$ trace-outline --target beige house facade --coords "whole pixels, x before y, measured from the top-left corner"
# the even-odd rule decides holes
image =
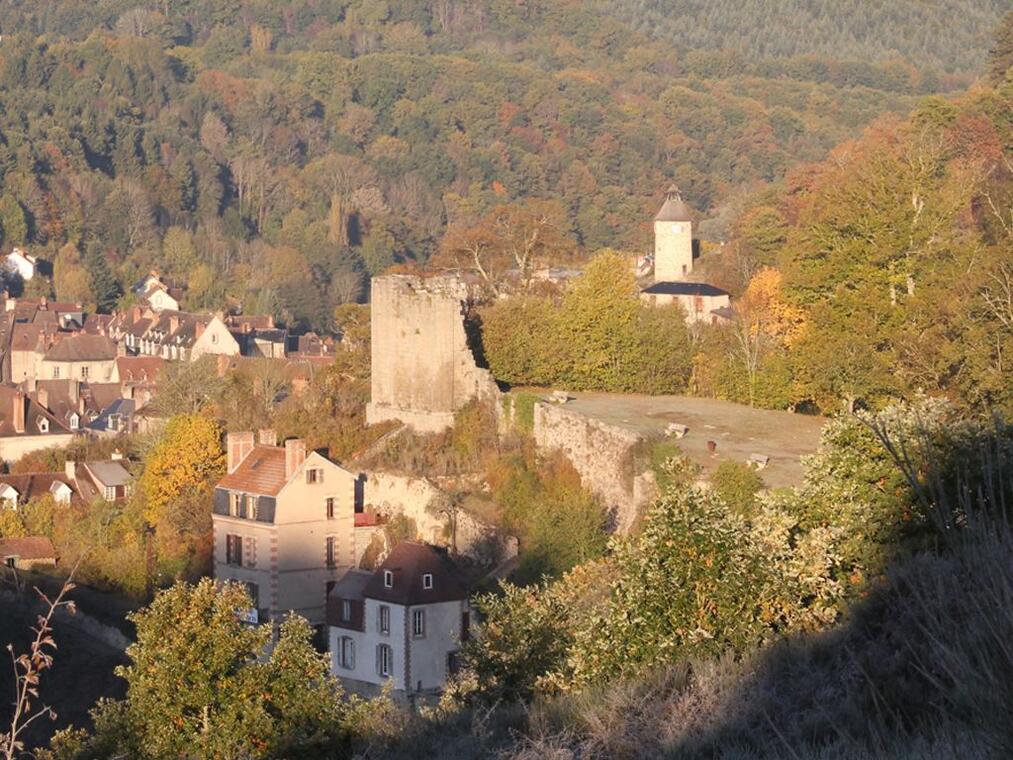
[[[273,431],[261,431],[256,441],[252,432],[228,434],[227,473],[216,487],[213,506],[214,578],[245,583],[255,604],[248,619],[278,623],[289,610],[298,613],[315,625],[324,624],[328,587],[357,562],[369,541],[355,529],[357,505],[357,476],[316,452],[307,453],[304,441],[291,439],[278,447]]]
[[[214,355],[237,356],[241,353],[240,345],[226,324],[217,316],[212,317],[194,342],[190,352],[190,360],[194,361],[205,355]]]

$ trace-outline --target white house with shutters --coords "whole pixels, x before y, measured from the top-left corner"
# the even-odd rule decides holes
[[[365,694],[375,693],[390,680],[395,695],[401,699],[437,694],[457,668],[460,647],[470,634],[470,611],[465,584],[459,572],[444,550],[422,543],[404,542],[396,545],[384,562],[373,572],[351,569],[334,585],[329,595],[327,614],[333,673],[341,679],[350,691]]]

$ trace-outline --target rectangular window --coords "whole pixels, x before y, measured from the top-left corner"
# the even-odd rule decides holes
[[[328,536],[326,539],[326,564],[329,569],[337,566],[336,558],[336,540],[334,536]]]
[[[326,500],[326,515],[327,519],[334,519],[335,513],[335,499],[332,497],[328,497]]]
[[[429,573],[424,573],[422,581],[424,589],[429,590],[433,588],[433,576]]]
[[[377,673],[382,677],[390,677],[392,670],[392,649],[387,645],[382,644],[377,646]]]
[[[346,623],[351,622],[352,612],[352,605],[351,600],[343,599],[341,603],[341,621]]]
[[[60,379],[60,367],[56,366],[54,366],[52,372],[52,379]]]
[[[259,607],[259,586],[255,583],[247,582],[245,584],[247,593],[249,596],[252,603],[252,607],[255,609]]]
[[[354,669],[355,665],[354,644],[354,640],[350,637],[341,637],[339,652],[339,663],[342,668],[349,669]]]
[[[226,534],[226,563],[229,565],[238,566],[242,564],[242,537],[232,534]]]
[[[378,629],[381,634],[390,634],[390,610],[388,606],[384,605],[380,605],[378,608]]]
[[[82,366],[80,372],[82,379],[89,379],[89,366]]]
[[[111,486],[104,487],[104,496],[105,500],[110,501],[115,500],[116,496],[116,491],[115,487]]]
[[[230,516],[239,516],[242,502],[242,496],[239,494],[230,492],[229,497],[229,512]]]
[[[246,506],[245,515],[248,519],[255,520],[257,519],[257,497],[252,495],[246,495],[245,500]]]
[[[243,556],[245,560],[245,565],[252,568],[256,566],[256,540],[252,537],[247,537],[243,539]]]
[[[317,484],[323,482],[323,470],[316,468],[306,469],[306,484]]]
[[[461,625],[460,638],[462,642],[470,640],[470,616],[469,612],[463,612],[461,618]]]
[[[425,636],[425,610],[414,610],[412,614],[412,635],[417,638],[421,638]]]
[[[460,668],[459,653],[455,651],[447,652],[447,669],[448,675],[452,676],[457,674]]]
[[[385,588],[393,588],[393,575],[392,571],[388,570],[384,570],[384,576],[383,574]]]

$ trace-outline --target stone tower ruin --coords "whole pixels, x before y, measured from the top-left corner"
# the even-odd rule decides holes
[[[367,407],[367,423],[372,424],[396,418],[418,432],[438,432],[452,426],[455,413],[473,399],[494,400],[499,392],[491,373],[477,366],[465,329],[467,290],[461,279],[452,276],[422,277],[411,275],[388,275],[374,278],[371,285],[371,400]]]

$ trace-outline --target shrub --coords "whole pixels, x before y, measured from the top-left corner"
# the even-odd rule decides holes
[[[730,461],[724,461],[716,469],[710,479],[716,495],[732,510],[743,517],[750,517],[755,506],[757,493],[764,488],[764,482],[754,468],[742,463]]]

